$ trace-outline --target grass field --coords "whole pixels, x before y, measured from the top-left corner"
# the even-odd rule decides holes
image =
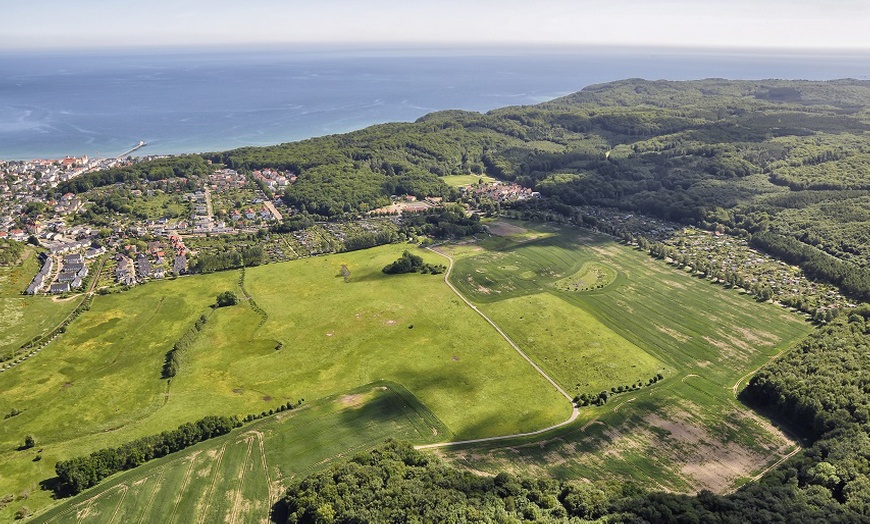
[[[245,286],[270,317],[256,336],[284,343],[284,349],[227,368],[219,362],[197,374],[230,385],[245,375],[254,388],[272,396],[294,384],[294,394],[305,396],[322,394],[381,379],[389,379],[405,385],[444,422],[458,438],[475,438],[538,429],[569,417],[570,407],[556,391],[515,353],[497,333],[450,292],[440,277],[431,275],[384,275],[380,268],[396,259],[407,246],[398,245],[259,268],[248,273]],[[437,254],[419,250],[426,262],[442,263]],[[345,263],[351,272],[350,283],[345,283],[339,271]]]
[[[404,388],[395,384],[377,383],[319,400],[300,409],[283,413],[248,425],[225,436],[202,443],[182,452],[152,462],[134,470],[116,475],[94,488],[36,517],[33,522],[47,523],[86,522],[122,523],[179,522],[224,522],[233,523],[268,522],[272,504],[283,494],[282,483],[374,447],[389,437],[423,442],[445,438],[446,428]]]
[[[55,461],[159,432],[211,414],[246,415],[304,399],[303,408],[273,422],[296,421],[290,431],[252,424],[243,432],[118,476],[46,515],[58,523],[81,515],[97,521],[162,521],[192,514],[200,522],[258,520],[263,515],[262,492],[271,486],[271,501],[281,480],[309,473],[392,435],[421,443],[504,435],[540,429],[569,418],[570,405],[436,275],[385,275],[380,270],[409,246],[389,246],[221,273],[156,282],[118,294],[95,297],[92,308],[35,358],[0,376],[0,412],[21,409],[22,414],[0,422],[0,497],[8,492],[21,498],[0,512],[1,521],[23,504],[38,510],[53,503],[37,483],[52,476]],[[440,247],[456,260],[451,281],[569,393],[595,393],[664,375],[656,385],[613,396],[603,408],[584,407],[577,422],[540,437],[468,445],[441,451],[448,459],[480,471],[521,470],[566,478],[635,479],[648,487],[687,491],[703,488],[725,491],[789,451],[790,441],[734,399],[734,384],[812,329],[797,316],[682,272],[602,236],[569,227],[500,221],[488,225],[494,235],[479,242]],[[169,383],[159,377],[166,352],[203,312],[210,318],[182,359],[178,374]],[[211,310],[216,294],[227,289],[253,298],[236,306]],[[359,386],[386,381],[401,405]],[[28,433],[36,437],[42,460],[34,461],[36,450],[16,450]],[[445,263],[436,252],[418,250],[427,263]],[[349,283],[341,275],[342,264],[350,270]]]
[[[476,184],[482,181],[485,183],[490,183],[495,181],[497,179],[484,175],[476,175],[471,174],[467,175],[449,175],[440,177],[449,187],[463,187],[472,184]]]
[[[214,302],[216,293],[234,286],[238,279],[238,274],[224,273],[153,283],[124,293],[95,297],[90,311],[81,314],[63,335],[47,346],[34,358],[0,375],[0,412],[7,413],[13,408],[23,411],[20,415],[0,421],[0,461],[3,465],[0,477],[0,493],[18,494],[33,490],[30,508],[49,502],[48,495],[38,489],[38,482],[54,476],[54,463],[58,460],[171,428],[199,417],[195,408],[189,413],[173,413],[162,408],[167,404],[166,383],[160,377],[164,356],[185,329]],[[34,450],[16,451],[26,434],[34,435],[43,460],[33,462]]]
[[[457,260],[452,278],[455,284],[498,324],[569,393],[594,393],[649,378],[660,371],[666,379],[653,386],[613,396],[605,406],[584,408],[577,422],[555,433],[544,442],[519,439],[442,452],[463,465],[483,470],[522,469],[567,478],[633,478],[649,487],[683,491],[705,488],[723,491],[787,452],[792,444],[781,434],[735,400],[733,388],[740,379],[804,336],[813,328],[800,317],[690,275],[604,237],[571,227],[507,222],[489,228],[502,235],[448,249]],[[563,283],[592,265],[606,267],[610,282],[600,289],[577,291]]]
[[[17,350],[25,343],[57,326],[78,304],[79,300],[56,301],[49,297],[39,296],[35,297],[21,295],[39,269],[39,264],[35,249],[28,247],[25,251],[22,262],[18,266],[8,267],[0,267],[0,355],[6,355]]]
[[[0,411],[21,410],[22,414],[0,422],[0,494],[30,492],[30,508],[40,508],[51,502],[47,493],[38,489],[39,481],[52,477],[56,461],[168,429],[210,414],[245,415],[304,398],[307,402],[385,378],[405,386],[446,424],[445,434],[460,438],[496,435],[536,429],[562,421],[570,415],[570,405],[493,330],[453,294],[438,275],[384,275],[380,269],[409,246],[393,245],[374,249],[247,269],[244,286],[267,316],[268,321],[246,303],[213,311],[194,345],[185,353],[180,370],[169,386],[160,376],[166,352],[202,313],[207,313],[218,292],[239,289],[240,270],[152,283],[121,293],[95,297],[91,310],[81,315],[66,333],[25,364],[0,375]],[[27,433],[36,437],[42,460],[34,462],[35,450],[17,451]],[[345,283],[339,272],[343,263],[351,270],[351,282]],[[442,262],[437,254],[420,251],[428,262]],[[0,510],[0,519],[13,509]]]

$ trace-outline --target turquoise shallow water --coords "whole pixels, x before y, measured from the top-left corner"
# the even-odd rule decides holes
[[[553,50],[492,49],[399,51],[312,49],[291,49],[92,52],[64,53],[0,53],[0,159],[50,158],[82,154],[108,156],[121,153],[142,139],[149,143],[138,155],[222,150],[248,145],[265,145],[354,130],[379,122],[411,121],[434,110],[449,109],[484,111],[508,105],[531,104],[573,92],[591,84],[632,77],[680,80],[712,77],[757,79],[768,78],[830,79],[847,77],[870,79],[870,56],[853,54],[825,55],[687,52],[648,50],[565,49]]]

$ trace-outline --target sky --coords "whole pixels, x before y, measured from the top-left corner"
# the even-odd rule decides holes
[[[326,44],[420,46],[506,45],[574,45],[804,49],[870,49],[870,0],[413,0],[0,0],[0,50],[197,46],[284,44]]]

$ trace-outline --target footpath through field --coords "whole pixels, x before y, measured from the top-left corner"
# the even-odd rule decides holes
[[[579,415],[579,410],[573,401],[572,397],[538,366],[530,357],[526,355],[514,341],[492,320],[476,306],[469,301],[449,280],[454,264],[452,257],[429,246],[429,250],[445,258],[450,262],[444,278],[446,284],[465,304],[478,314],[498,332],[519,355],[524,359],[563,396],[572,404],[572,415],[563,422],[538,430],[530,432],[475,439],[431,444],[415,446],[416,449],[423,449],[444,447],[456,445],[487,442],[538,435],[564,426],[576,420]]]

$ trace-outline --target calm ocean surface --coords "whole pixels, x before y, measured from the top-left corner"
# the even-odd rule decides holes
[[[248,145],[266,145],[349,131],[380,122],[412,121],[429,112],[445,109],[484,111],[507,105],[533,104],[576,91],[591,84],[632,77],[679,80],[715,77],[739,79],[785,78],[818,80],[846,77],[870,80],[870,56],[864,54],[808,55],[680,53],[658,50],[609,51],[600,49],[550,50],[359,51],[270,49],[233,52],[218,50],[57,54],[0,52],[0,159],[52,158],[72,155],[110,156],[120,154],[142,139],[149,143],[137,155],[223,150]]]

